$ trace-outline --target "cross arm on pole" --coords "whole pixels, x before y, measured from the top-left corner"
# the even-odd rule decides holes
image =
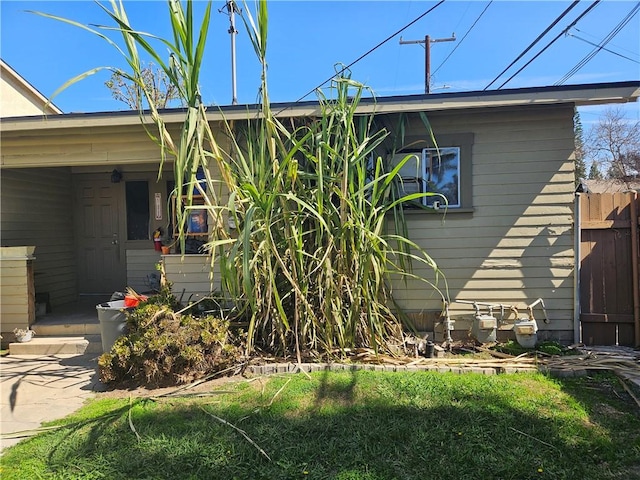
[[[427,34],[423,40],[404,40],[400,37],[400,45],[409,44],[424,44],[425,48],[425,94],[429,94],[430,92],[431,75],[430,54],[430,47],[431,43],[436,43],[454,41],[456,40],[455,33],[453,33],[451,37],[445,38],[441,38],[433,39]]]

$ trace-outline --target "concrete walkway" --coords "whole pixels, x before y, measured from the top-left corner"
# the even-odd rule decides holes
[[[70,355],[59,354],[42,356],[30,355],[0,357],[0,393],[1,399],[0,422],[0,433],[4,435],[9,433],[25,431],[39,427],[44,422],[63,418],[80,408],[86,400],[93,397],[96,391],[102,390],[102,384],[98,381],[97,368],[97,355]],[[0,451],[19,442],[22,438],[0,439]]]

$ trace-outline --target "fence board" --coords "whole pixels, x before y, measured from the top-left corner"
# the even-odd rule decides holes
[[[639,328],[637,291],[638,286],[637,269],[639,255],[637,214],[639,198],[635,192],[628,193],[580,194],[581,263],[580,272],[580,316],[584,343],[591,345],[618,345],[638,346],[640,335]]]

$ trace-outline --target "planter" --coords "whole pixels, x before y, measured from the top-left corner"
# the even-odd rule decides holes
[[[31,330],[27,330],[17,329],[14,332],[16,337],[16,341],[20,343],[25,343],[31,341],[35,332]]]

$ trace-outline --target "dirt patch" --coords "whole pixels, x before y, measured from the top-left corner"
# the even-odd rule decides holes
[[[622,412],[610,405],[602,403],[598,403],[595,407],[596,411],[601,414],[605,416],[614,416],[618,417],[624,415],[626,415]]]
[[[131,397],[138,398],[145,398],[162,396],[166,396],[173,393],[188,394],[196,394],[207,393],[220,388],[220,387],[230,383],[236,383],[242,381],[246,381],[248,378],[241,375],[235,375],[208,380],[203,382],[190,384],[181,386],[161,387],[155,388],[147,386],[110,388],[107,385],[107,390],[96,393],[98,398],[127,398]]]

